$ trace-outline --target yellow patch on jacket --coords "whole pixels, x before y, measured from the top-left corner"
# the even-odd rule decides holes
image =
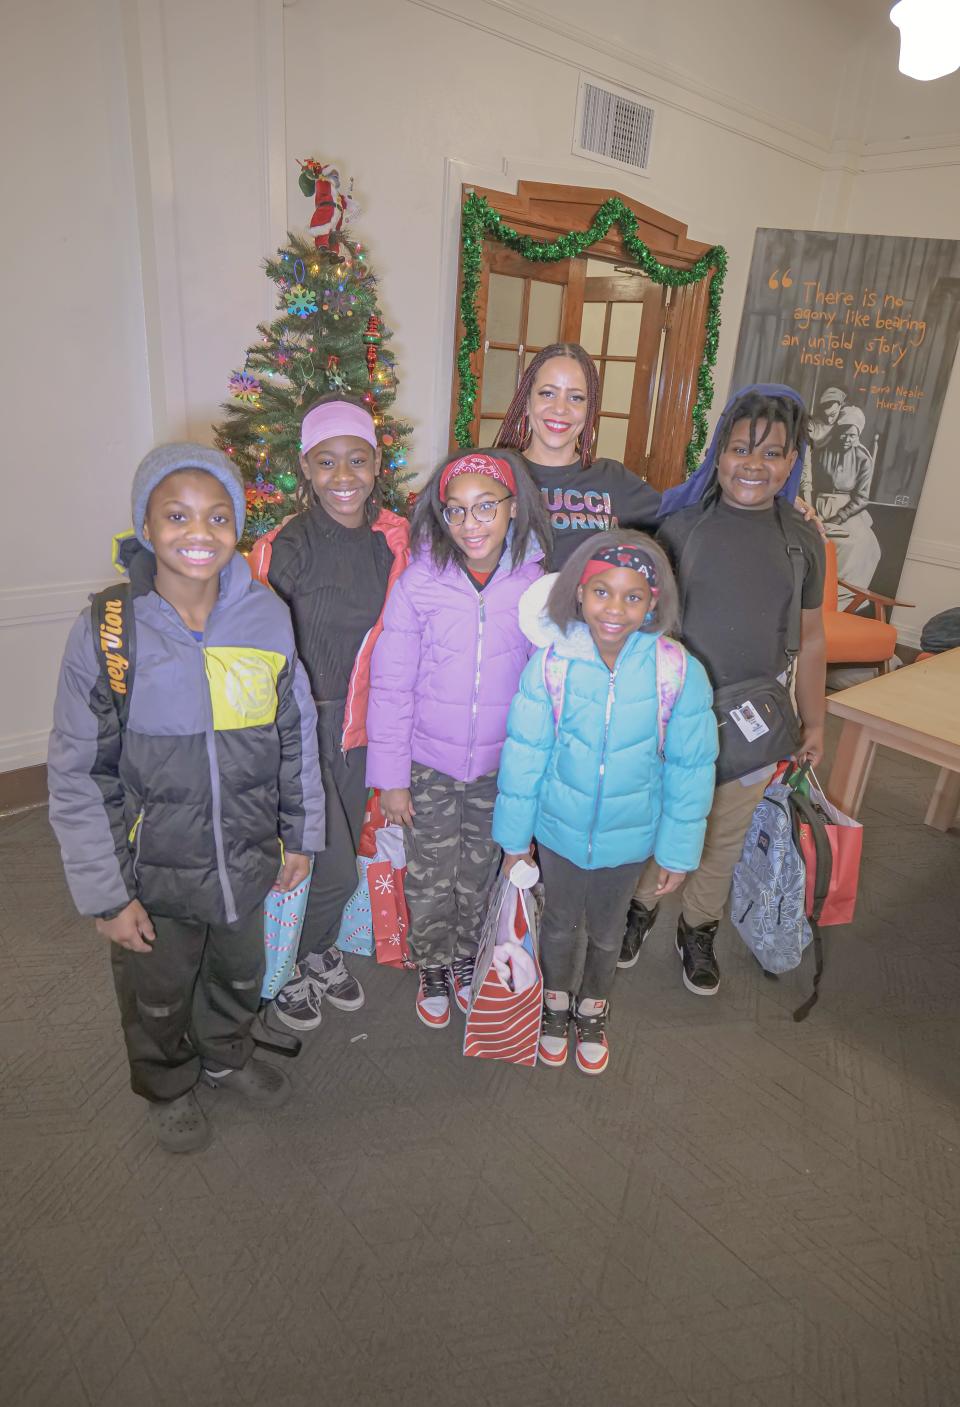
[[[284,654],[247,647],[220,646],[204,648],[205,667],[210,693],[215,731],[267,725],[275,721],[277,710],[277,680],[287,661]]]

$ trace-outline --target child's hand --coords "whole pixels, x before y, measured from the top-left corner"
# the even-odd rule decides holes
[[[509,876],[515,864],[519,862],[527,864],[532,863],[532,845],[527,851],[514,853],[505,852],[502,864],[502,873]]]
[[[401,825],[412,827],[415,813],[409,788],[392,788],[381,790],[380,799],[381,808],[388,824]]]
[[[285,894],[292,889],[296,889],[297,885],[303,883],[310,871],[310,855],[292,855],[287,851],[283,863],[283,868],[274,881],[273,887],[280,890]]]
[[[657,886],[655,892],[658,898],[675,891],[680,887],[686,876],[686,872],[676,872],[660,867]]]
[[[802,765],[805,761],[812,767],[816,767],[823,758],[824,748],[824,727],[820,726],[804,727],[801,744],[795,755],[796,762]]]
[[[139,901],[134,899],[112,919],[96,919],[96,929],[100,934],[116,944],[133,952],[146,953],[151,952],[151,946],[155,939],[155,930],[147,913]]]

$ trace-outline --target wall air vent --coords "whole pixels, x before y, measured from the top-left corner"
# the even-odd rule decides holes
[[[581,75],[578,98],[576,122],[572,149],[575,154],[640,174],[649,174],[655,110],[627,90],[600,84]]]

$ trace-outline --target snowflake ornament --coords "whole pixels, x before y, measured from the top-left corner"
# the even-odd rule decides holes
[[[233,396],[239,401],[252,405],[258,405],[262,389],[261,383],[255,377],[245,372],[234,373],[229,379],[228,386]]]
[[[287,311],[303,318],[317,311],[317,304],[310,290],[298,282],[285,294]]]
[[[378,876],[375,882],[376,888],[376,892],[381,895],[388,894],[392,894],[394,891],[393,877],[390,875]]]

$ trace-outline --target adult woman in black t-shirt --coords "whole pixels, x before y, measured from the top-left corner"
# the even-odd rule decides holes
[[[545,348],[535,356],[524,373],[496,438],[496,446],[520,450],[543,497],[550,516],[554,537],[553,568],[558,569],[587,536],[618,526],[650,531],[655,528],[661,497],[652,487],[617,460],[592,457],[598,421],[599,379],[594,361],[579,343],[558,343]]]

